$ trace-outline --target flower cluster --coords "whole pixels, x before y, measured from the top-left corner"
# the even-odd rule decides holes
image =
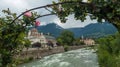
[[[32,13],[28,11],[24,13],[24,16],[28,17],[32,17]],[[40,21],[36,20],[34,24],[36,25],[34,26],[40,26]]]

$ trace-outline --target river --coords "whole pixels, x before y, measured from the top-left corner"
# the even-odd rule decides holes
[[[74,50],[63,53],[56,54],[48,56],[45,57],[39,60],[34,61],[29,63],[23,64],[17,67],[99,67],[98,64],[97,60],[97,56],[93,49],[89,49],[89,50],[86,48],[81,48],[83,49]]]

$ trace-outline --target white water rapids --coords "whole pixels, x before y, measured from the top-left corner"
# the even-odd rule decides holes
[[[97,60],[97,56],[93,49],[89,49],[89,50],[85,48],[81,48],[83,49],[74,50],[63,53],[56,54],[48,56],[45,57],[39,60],[34,61],[29,63],[23,64],[17,67],[99,67],[98,64]]]

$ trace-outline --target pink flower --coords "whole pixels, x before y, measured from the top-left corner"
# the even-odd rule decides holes
[[[40,26],[40,21],[36,20],[35,25],[36,26]]]
[[[28,11],[29,12],[24,13],[24,16],[31,17],[32,15],[32,13]]]

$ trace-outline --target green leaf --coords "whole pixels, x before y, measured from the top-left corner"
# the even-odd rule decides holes
[[[108,12],[107,17],[111,19],[114,15],[115,14],[109,13]]]

